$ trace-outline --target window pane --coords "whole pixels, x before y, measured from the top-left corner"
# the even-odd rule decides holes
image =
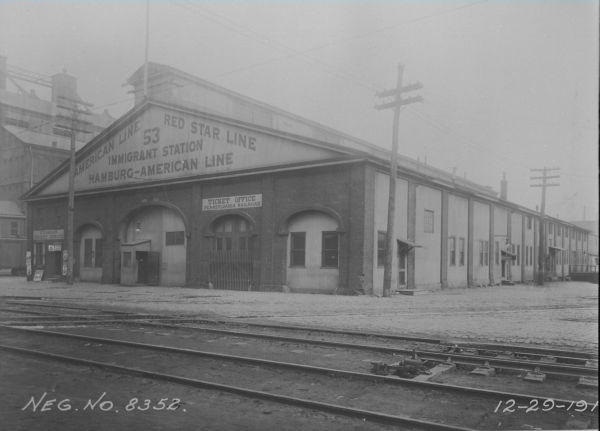
[[[434,231],[434,211],[430,210],[424,210],[424,232],[427,233],[433,233]]]
[[[377,241],[377,266],[384,266],[385,259],[386,239],[386,232],[380,231],[378,232]]]
[[[337,232],[322,232],[322,267],[338,267],[338,236]]]
[[[295,232],[290,234],[290,266],[305,266],[305,256],[306,232]]]
[[[102,267],[102,261],[103,257],[102,250],[103,242],[102,238],[96,238],[95,241],[94,262],[94,266],[97,267]]]
[[[170,232],[166,232],[165,244],[166,246],[179,245],[183,245],[184,243],[184,231],[174,231]]]

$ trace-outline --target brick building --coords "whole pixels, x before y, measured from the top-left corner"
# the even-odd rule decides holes
[[[61,96],[81,100],[77,92],[77,79],[63,71],[50,77],[7,64],[7,58],[0,55],[0,200],[10,201],[19,207],[21,212],[26,215],[26,208],[19,198],[28,190],[69,157],[70,141],[70,132],[59,126],[65,121],[59,115],[64,114],[59,107]],[[87,141],[113,122],[114,118],[105,111],[101,114],[94,114],[74,123],[74,129],[83,130],[90,133],[76,132],[76,149],[81,148]],[[14,240],[0,238],[0,247],[4,250],[13,250],[9,253],[0,255],[0,267],[25,266],[25,257],[21,246],[17,247]],[[15,256],[8,259],[8,255]]]
[[[75,175],[75,276],[81,279],[126,284],[190,285],[234,289],[349,293],[362,287],[379,295],[382,289],[389,172],[389,153],[371,144],[220,87],[167,66],[150,63],[148,99],[141,98],[141,68],[128,81],[137,96],[136,106],[78,151]],[[399,159],[393,281],[394,290],[421,288],[429,289],[532,280],[536,274],[539,214],[506,201],[506,186],[500,198],[493,190],[404,157]],[[59,273],[66,220],[64,211],[68,184],[68,163],[64,163],[25,195],[31,211],[28,223],[28,250],[32,251],[34,268],[44,268],[48,275]],[[553,223],[570,232],[586,233],[569,223],[551,219]],[[569,273],[567,260],[560,260],[559,275]],[[583,250],[584,242],[572,245]]]

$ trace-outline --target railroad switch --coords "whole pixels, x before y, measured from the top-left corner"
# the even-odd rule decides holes
[[[480,375],[485,376],[491,376],[495,375],[495,368],[491,367],[487,361],[483,366],[475,368],[475,369],[470,372],[470,374]]]
[[[383,362],[377,361],[379,362],[371,362],[372,366],[371,372],[377,375],[386,375],[390,374],[390,366],[387,364]]]
[[[428,369],[424,361],[420,359],[403,358],[399,361],[391,364],[387,364],[383,362],[371,362],[372,366],[372,373],[379,375],[383,375],[394,374],[400,377],[407,378],[412,378],[420,374],[425,374],[429,373]]]
[[[496,355],[496,358],[499,359],[514,359],[515,357],[514,353],[509,351],[505,351]]]
[[[460,353],[466,355],[471,355],[475,356],[479,355],[479,351],[477,349],[469,348],[464,348],[463,350],[462,348]]]
[[[523,380],[533,382],[538,382],[540,383],[545,381],[546,379],[546,374],[541,372],[539,368],[537,367],[536,367],[533,372],[527,372],[525,376],[524,375]]]
[[[577,384],[577,387],[587,388],[598,389],[598,378],[589,377],[581,376]]]

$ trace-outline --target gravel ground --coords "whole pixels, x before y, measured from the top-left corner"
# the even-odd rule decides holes
[[[197,314],[330,327],[434,336],[447,339],[457,338],[509,343],[529,343],[598,351],[598,286],[592,283],[576,282],[564,282],[548,283],[544,286],[519,285],[488,288],[454,289],[413,296],[400,295],[387,298],[360,296],[345,296],[228,291],[185,288],[110,285],[90,283],[77,283],[72,286],[48,282],[34,283],[15,277],[0,277],[0,295],[33,296],[92,305],[98,307],[151,312]]]

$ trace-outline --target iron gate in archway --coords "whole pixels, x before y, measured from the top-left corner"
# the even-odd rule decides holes
[[[219,218],[213,225],[213,234],[208,269],[208,279],[213,288],[229,290],[252,290],[254,286],[254,236],[246,219],[236,214]]]

